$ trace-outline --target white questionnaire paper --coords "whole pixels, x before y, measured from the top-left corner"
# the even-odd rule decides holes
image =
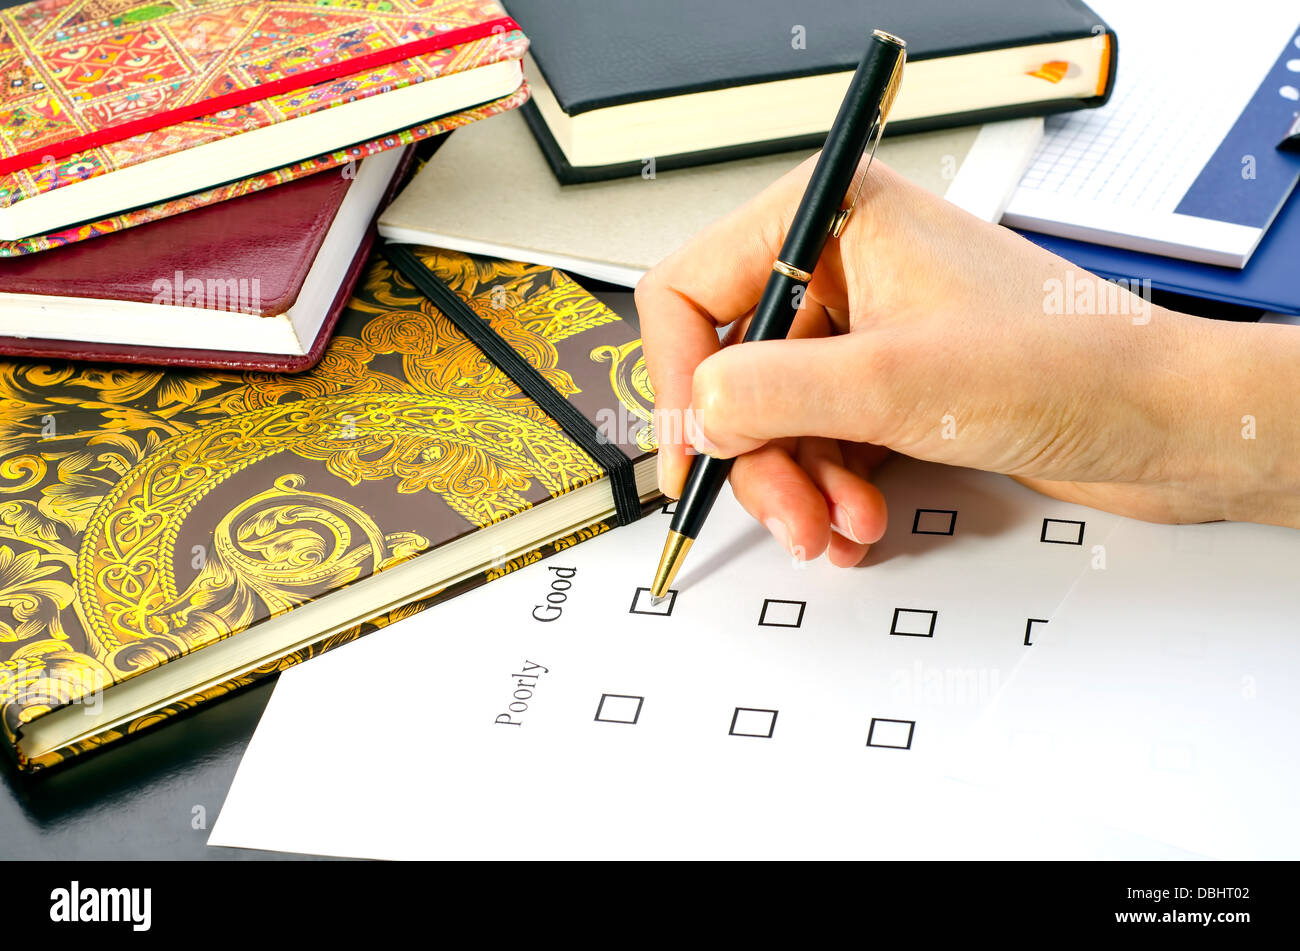
[[[676,596],[655,614],[645,591],[670,520],[660,512],[511,574],[291,670],[281,678],[212,833],[211,844],[379,858],[930,857],[1170,854],[1141,836],[1071,823],[1052,810],[942,778],[972,723],[1027,651],[1078,574],[1088,571],[1115,518],[1037,495],[1006,478],[897,459],[885,466],[879,481],[891,505],[891,526],[863,569],[837,570],[823,560],[800,567],[724,491],[679,580]]]
[[[1300,784],[1296,739],[1300,732],[1300,531],[1239,523],[1175,526],[1123,522],[1106,541],[1108,568],[1085,573],[989,710],[979,738],[953,775],[1027,800],[1055,802],[1060,808],[1208,856],[1229,859],[1293,859],[1300,854],[1300,821],[1296,816],[1296,791]]]

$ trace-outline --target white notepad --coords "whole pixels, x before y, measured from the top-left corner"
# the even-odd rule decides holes
[[[1277,60],[1280,50],[1296,32],[1300,9],[1292,0],[1244,0],[1227,8],[1217,0],[1100,0],[1092,4],[1120,37],[1119,69],[1113,99],[1104,107],[1047,118],[1045,137],[1006,209],[1003,225],[1223,266],[1243,267],[1272,220],[1259,227],[1176,211]],[[1281,108],[1286,109],[1282,82],[1276,94]],[[1272,215],[1280,208],[1286,193],[1279,193]],[[1285,127],[1279,120],[1276,141],[1281,141]]]

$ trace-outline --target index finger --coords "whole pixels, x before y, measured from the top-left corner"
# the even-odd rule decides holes
[[[697,365],[720,348],[718,330],[751,312],[757,305],[815,161],[814,155],[735,211],[711,225],[647,273],[637,285],[635,297],[647,368],[655,395],[655,429],[659,450],[660,489],[673,497],[679,495],[688,469],[686,415],[691,399],[693,374]]]

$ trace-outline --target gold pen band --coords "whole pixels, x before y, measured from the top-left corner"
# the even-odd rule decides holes
[[[805,283],[809,282],[812,278],[812,274],[778,259],[773,263],[773,270],[781,274]]]

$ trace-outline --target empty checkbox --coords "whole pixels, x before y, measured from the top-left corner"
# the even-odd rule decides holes
[[[729,734],[733,736],[744,736],[762,738],[771,738],[774,732],[778,711],[767,709],[745,708],[736,707],[734,712]]]
[[[677,505],[679,500],[670,500],[663,505],[661,510],[663,514],[676,515]]]
[[[1040,541],[1046,543],[1073,545],[1082,545],[1085,526],[1085,522],[1081,521],[1045,518],[1043,521]]]
[[[890,635],[896,635],[920,637],[933,637],[937,619],[937,611],[927,610],[895,608],[890,631]]]
[[[642,707],[644,698],[639,696],[606,694],[602,694],[594,720],[601,722],[629,724],[637,724]]]
[[[650,589],[646,587],[637,587],[630,609],[630,613],[646,615],[671,616],[677,594],[677,589],[670,589],[662,601],[658,605],[654,604]]]
[[[923,509],[918,508],[915,514],[912,529],[913,534],[941,535],[950,536],[954,534],[957,514],[956,510],[945,510]]]
[[[760,612],[759,625],[794,628],[800,628],[806,604],[802,601],[774,599],[765,599]]]
[[[1023,642],[1025,646],[1032,646],[1032,637],[1035,632],[1035,625],[1047,625],[1049,619],[1029,618],[1026,625],[1024,638]]]
[[[881,718],[872,718],[866,745],[870,747],[898,749],[910,749],[914,733],[915,721]]]

